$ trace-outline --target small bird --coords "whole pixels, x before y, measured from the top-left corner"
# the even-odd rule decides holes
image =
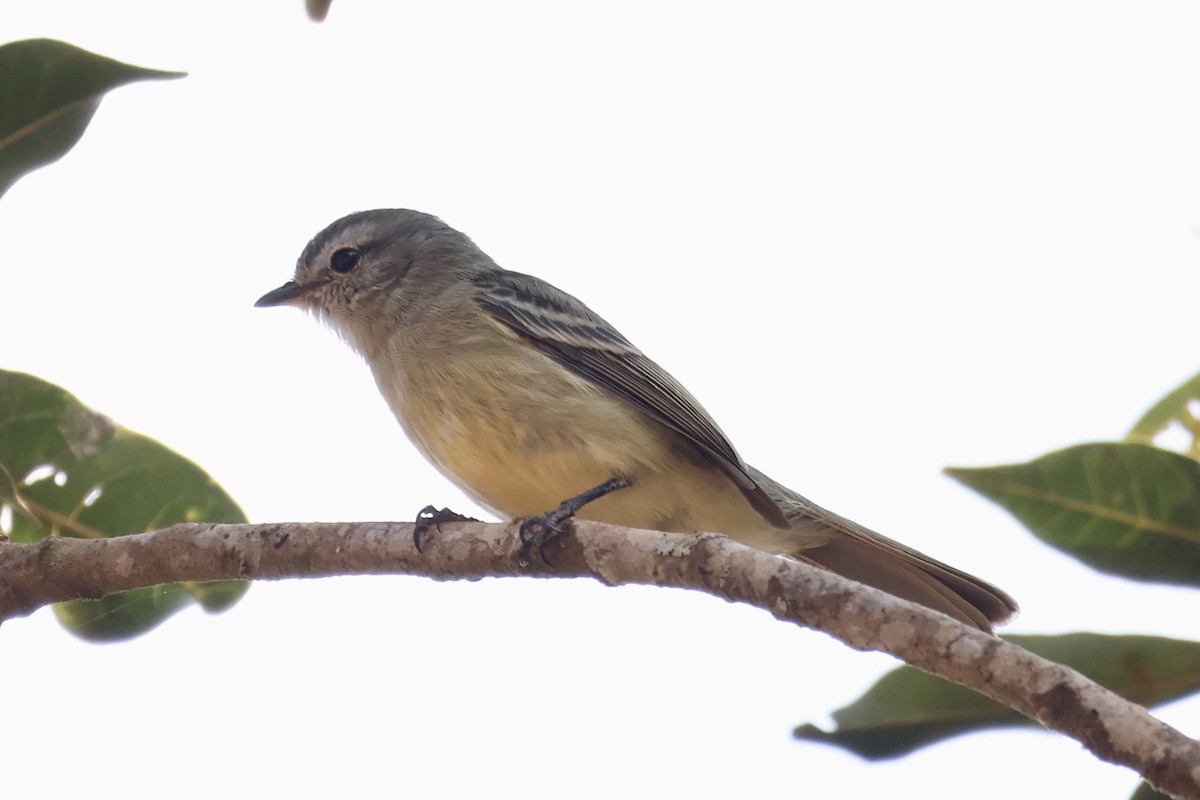
[[[400,208],[353,213],[329,225],[305,247],[292,280],[258,299],[256,306],[294,305],[312,313],[335,330],[366,360],[386,401],[409,438],[434,466],[483,506],[508,519],[542,515],[569,498],[598,496],[578,510],[579,517],[638,528],[676,532],[717,532],[769,553],[799,558],[941,612],[986,631],[1014,614],[1018,606],[1004,591],[824,509],[746,464],[708,413],[684,387],[581,301],[538,278],[501,268],[466,236],[432,215]]]

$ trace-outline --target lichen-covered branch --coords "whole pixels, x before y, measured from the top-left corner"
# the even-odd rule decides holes
[[[511,576],[591,577],[610,584],[638,583],[694,589],[764,608],[780,619],[826,632],[856,649],[885,651],[916,667],[974,689],[1050,728],[1080,741],[1100,759],[1132,767],[1157,788],[1179,798],[1200,798],[1200,745],[1150,715],[1143,707],[1125,700],[1074,671],[942,615],[801,562],[767,555],[718,535],[684,535],[634,530],[580,521],[571,536],[560,537],[547,546],[548,564],[521,543],[514,524],[447,523],[423,537],[420,552],[413,543],[413,524],[387,523],[218,525],[184,524],[151,533],[96,540],[52,538],[33,544],[0,543],[0,620],[26,614],[49,603],[167,582],[240,578],[274,579],[356,574],[410,574],[445,580]]]

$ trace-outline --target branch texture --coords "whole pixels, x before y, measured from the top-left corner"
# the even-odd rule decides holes
[[[423,537],[420,552],[414,544],[412,523],[292,523],[245,525],[180,524],[157,532],[96,540],[53,537],[33,544],[0,543],[0,620],[27,614],[49,603],[169,582],[243,578],[272,579],[358,574],[406,574],[448,580],[512,576],[591,577],[612,585],[632,583],[695,589],[762,608],[780,619],[827,633],[855,649],[884,651],[916,667],[975,690],[1052,729],[1076,739],[1100,759],[1134,768],[1158,789],[1176,797],[1200,799],[1200,744],[1077,672],[932,611],[810,565],[756,551],[717,534],[686,535],[634,530],[579,520],[572,536],[561,536],[547,546],[548,564],[521,542],[514,523],[447,522]]]

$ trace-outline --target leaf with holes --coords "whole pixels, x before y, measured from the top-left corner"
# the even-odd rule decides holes
[[[1200,462],[1173,452],[1138,443],[1095,443],[1066,448],[1022,464],[983,468],[950,468],[946,473],[1007,509],[1042,540],[1100,571],[1138,579],[1200,586]]]
[[[47,39],[33,39],[0,45],[0,197],[23,175],[59,159],[79,141],[105,93],[113,89],[134,81],[176,78],[184,74],[141,68],[100,56],[66,43]]]
[[[898,757],[939,740],[973,731],[1000,727],[1033,726],[1024,716],[974,691],[907,666],[890,671],[856,701],[833,714],[837,730],[827,732],[809,723],[794,730],[795,738],[832,744],[873,760]],[[1149,706],[1180,698],[1200,689],[1200,643],[1152,636],[1112,636],[1089,633],[1054,635],[1011,635],[1003,638],[1044,657],[1072,667],[1129,700]]]
[[[1200,456],[1200,420],[1193,409],[1200,403],[1200,374],[1197,374],[1169,393],[1147,411],[1132,428],[1126,438],[1129,441],[1151,444],[1161,434],[1175,427],[1184,432],[1190,440],[1185,452],[1194,458]]]
[[[151,531],[179,522],[245,522],[245,517],[230,497],[199,467],[156,441],[122,428],[88,408],[63,389],[26,374],[0,371],[0,524],[14,541],[29,542],[51,535],[96,538]],[[158,586],[114,594],[97,601],[73,601],[55,606],[59,618],[68,629],[86,639],[105,640],[128,638],[148,630],[194,600],[213,613],[234,605],[249,585],[238,580]]]

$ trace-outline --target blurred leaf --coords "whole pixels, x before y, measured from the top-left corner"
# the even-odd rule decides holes
[[[51,535],[97,538],[150,531],[183,521],[245,522],[244,515],[228,495],[199,467],[155,441],[122,428],[89,409],[62,389],[30,375],[0,370],[0,477],[0,503],[12,509],[10,538],[27,543]],[[115,594],[96,601],[74,601],[56,606],[58,617],[68,629],[86,639],[107,640],[130,637],[148,630],[195,599],[209,612],[229,608],[249,587],[243,581],[220,581],[207,583],[171,584]]]
[[[810,724],[797,727],[793,735],[800,739],[833,744],[870,760],[900,757],[925,745],[971,731],[997,727],[1035,725],[1021,715],[973,691],[907,666],[889,672],[852,704],[833,713],[837,728],[831,733]],[[1124,697],[1146,706],[1177,699],[1200,689],[1200,643],[1149,636],[1112,636],[1089,633],[1079,633],[1057,636],[1013,635],[1002,638],[1051,660],[1068,665]]]
[[[183,73],[167,72],[136,67],[94,54],[63,42],[46,39],[33,39],[0,45],[0,197],[22,176],[62,157],[81,137],[104,94],[117,87],[134,81],[182,77]]]
[[[0,508],[7,507],[13,512],[22,514],[28,517],[32,514],[20,498],[16,480],[11,476],[0,461]],[[8,536],[5,532],[0,529],[0,536]]]
[[[1042,540],[1101,571],[1134,578],[1200,586],[1200,463],[1188,457],[1147,445],[1132,443],[1098,443],[1081,445],[1050,453],[1028,463],[986,468],[949,468],[946,473],[1007,509]]]
[[[1142,416],[1127,435],[1126,440],[1150,444],[1174,423],[1178,425],[1192,438],[1186,452],[1194,458],[1200,456],[1200,421],[1190,408],[1191,404],[1200,402],[1200,374],[1197,374],[1165,396]]]
[[[1169,795],[1164,794],[1157,791],[1147,783],[1142,781],[1131,797],[1131,800],[1172,800]]]
[[[193,597],[180,590],[180,584],[166,584],[110,594],[98,600],[81,600],[64,602],[54,605],[55,613],[61,624],[73,633],[89,641],[119,641],[144,633],[192,602]]]

